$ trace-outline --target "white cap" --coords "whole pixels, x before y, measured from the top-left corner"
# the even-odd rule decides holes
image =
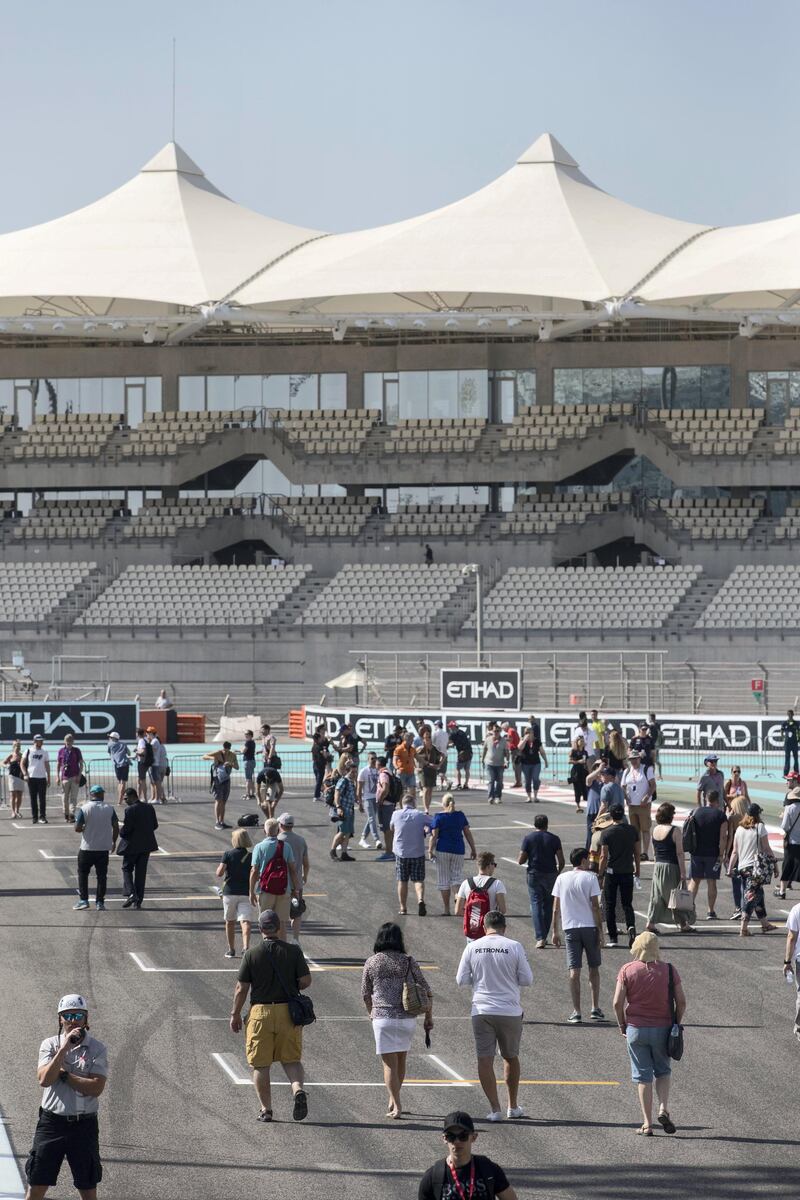
[[[281,814],[278,819],[279,825],[286,827],[293,827],[295,822],[294,816],[286,811],[285,813]]]
[[[60,999],[57,1010],[59,1014],[66,1011],[77,1010],[88,1011],[88,1006],[85,998],[77,994],[67,994]]]
[[[119,740],[120,736],[118,732],[114,731],[109,734],[109,739],[114,740]]]

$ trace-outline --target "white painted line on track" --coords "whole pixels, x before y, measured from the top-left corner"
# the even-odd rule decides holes
[[[238,1064],[234,1055],[230,1054],[224,1054],[213,1052],[211,1056],[222,1068],[235,1085],[252,1085],[252,1077],[247,1077],[242,1078],[239,1073]]]
[[[21,1200],[25,1195],[26,1190],[23,1184],[21,1173],[13,1152],[5,1126],[7,1122],[3,1119],[0,1123],[0,1196],[9,1200]]]
[[[509,858],[501,855],[501,860],[516,866],[520,865],[516,859]]]
[[[519,826],[527,828],[534,828],[533,824],[519,820],[514,820],[514,826]]]
[[[77,851],[72,854],[62,855],[57,855],[39,847],[38,852],[46,861],[67,860],[77,862]]]
[[[239,971],[239,966],[223,967],[205,967],[199,968],[165,967],[156,966],[146,956],[135,952],[127,952],[142,972],[149,973],[189,973],[193,974],[212,973],[235,973]],[[311,972],[326,973],[340,971],[362,971],[362,965],[342,964],[320,965],[312,964],[312,960],[306,959]],[[420,966],[428,970],[438,970],[438,967],[432,964],[421,963]]]
[[[454,1079],[462,1083],[466,1082],[463,1076],[462,1076],[452,1068],[445,1063],[442,1059],[435,1055],[431,1054],[427,1054],[426,1057],[433,1062]]]

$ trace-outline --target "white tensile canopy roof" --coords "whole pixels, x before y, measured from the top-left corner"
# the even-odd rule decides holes
[[[322,234],[274,220],[235,204],[214,187],[180,146],[169,142],[131,181],[96,202],[56,220],[0,236],[0,313],[46,313],[82,316],[168,311],[178,306],[195,308],[219,299],[294,246]]]
[[[580,311],[581,305],[628,294],[658,263],[705,228],[635,208],[599,189],[581,173],[576,162],[552,135],[543,134],[510,170],[479,191],[444,208],[392,225],[333,237],[299,249],[236,293],[236,303],[256,307],[318,299],[314,307],[323,312],[364,310],[399,311],[516,306],[536,311],[559,310]]]

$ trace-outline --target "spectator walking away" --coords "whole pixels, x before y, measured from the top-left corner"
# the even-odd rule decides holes
[[[653,932],[645,931],[636,938],[630,949],[632,962],[624,964],[618,973],[613,1003],[620,1032],[625,1036],[632,1070],[632,1079],[637,1088],[643,1123],[635,1132],[644,1136],[653,1136],[652,1112],[654,1083],[659,1104],[657,1120],[667,1134],[675,1134],[676,1130],[668,1109],[671,1077],[671,1060],[667,1053],[667,1042],[672,1025],[682,1023],[686,1002],[680,976],[673,966],[660,960],[658,938]],[[674,994],[674,1011],[670,993]]]
[[[301,894],[300,875],[291,844],[279,838],[280,828],[278,820],[271,818],[264,823],[265,838],[253,848],[250,876],[250,902],[262,911],[269,909],[277,914],[280,923],[277,935],[284,941],[291,914],[291,899]]]
[[[519,756],[520,734],[516,727],[508,721],[503,721],[501,728],[508,747],[510,763],[512,767],[514,775],[514,786],[518,788],[522,788],[521,767]]]
[[[798,751],[800,736],[800,726],[795,718],[794,710],[790,708],[787,712],[787,719],[781,724],[780,731],[783,739],[784,757],[784,764],[783,775],[788,776],[791,768],[796,772],[800,771],[800,766],[798,762]]]
[[[306,907],[303,895],[304,888],[308,878],[310,866],[307,841],[295,831],[295,818],[290,812],[283,812],[278,819],[279,827],[279,838],[291,847],[299,878],[298,894],[292,897],[290,902],[291,934],[287,931],[286,941],[293,940],[299,944],[303,913]]]
[[[561,840],[557,835],[548,832],[548,816],[541,814],[534,818],[534,829],[523,838],[517,862],[527,867],[527,882],[531,913],[536,939],[536,949],[545,949],[552,922],[553,888],[557,877],[564,868],[565,862]]]
[[[457,916],[463,915],[464,936],[470,939],[482,937],[484,932],[484,917],[488,911],[493,910],[506,914],[506,885],[494,876],[497,865],[493,851],[482,851],[478,856],[479,874],[463,880],[456,895],[455,912]]]
[[[434,744],[430,727],[426,725],[422,731],[422,745],[415,751],[416,766],[419,773],[420,784],[425,812],[429,815],[433,792],[443,757],[441,753]]]
[[[488,779],[487,800],[489,804],[498,804],[502,802],[503,779],[503,773],[509,762],[509,752],[507,743],[498,724],[490,722],[488,734],[483,743],[481,761],[486,768]]]
[[[43,1200],[49,1188],[56,1185],[65,1157],[71,1171],[74,1186],[84,1200],[96,1200],[97,1186],[102,1178],[98,1125],[99,1098],[106,1085],[108,1074],[107,1047],[89,1033],[87,1000],[79,994],[67,994],[58,1002],[58,1033],[43,1040],[39,1050],[37,1075],[41,1091],[39,1113],[31,1150],[25,1165],[28,1187],[25,1200]]]
[[[628,820],[638,830],[641,840],[640,851],[641,861],[648,861],[651,840],[652,808],[653,797],[656,790],[654,767],[643,765],[640,751],[630,751],[628,765],[622,776],[621,785],[628,808]]]
[[[156,710],[168,710],[173,708],[173,703],[167,694],[166,689],[161,689],[160,693],[155,702],[155,706]]]
[[[392,732],[384,739],[384,752],[390,772],[394,773],[395,769],[394,764],[394,752],[403,740],[404,736],[404,730],[402,725],[396,723]]]
[[[116,780],[118,784],[118,805],[122,805],[125,801],[125,795],[129,777],[131,758],[130,750],[126,742],[121,739],[119,733],[115,731],[110,733],[107,745],[107,752],[111,758]]]
[[[418,902],[418,916],[425,916],[427,912],[424,899],[425,863],[425,838],[430,829],[431,820],[428,815],[417,810],[414,793],[406,792],[403,796],[401,809],[395,811],[391,819],[399,911],[399,915],[407,915],[408,882],[413,882]]]
[[[253,731],[246,729],[242,749],[242,763],[244,772],[246,788],[245,793],[247,799],[257,799],[255,787],[256,759],[256,744]]]
[[[12,820],[19,817],[24,790],[23,767],[23,757],[20,740],[15,738],[10,752],[3,761],[3,765],[7,769],[10,793],[10,814]]]
[[[707,806],[695,808],[689,815],[684,824],[682,834],[684,850],[690,855],[690,871],[689,890],[696,899],[701,881],[706,880],[708,897],[707,919],[717,919],[716,906],[718,881],[720,877],[728,843],[728,822],[720,803],[721,797],[719,793],[712,791],[706,795]]]
[[[364,849],[371,849],[366,835],[372,834],[375,849],[382,849],[377,817],[377,791],[379,772],[377,764],[377,756],[374,752],[370,752],[367,757],[367,765],[360,770],[357,777],[356,798],[362,809],[366,811],[366,820],[358,843]]]
[[[633,944],[636,934],[635,913],[633,907],[634,880],[640,877],[639,831],[625,821],[625,811],[622,805],[616,804],[608,812],[613,824],[602,833],[600,840],[601,848],[599,866],[599,877],[603,892],[603,899],[608,937],[606,948],[615,948],[619,942],[616,918],[617,899],[619,895],[625,918],[629,947]]]
[[[503,1060],[507,1099],[506,1117],[516,1120],[525,1114],[518,1103],[520,1072],[519,1054],[523,1022],[521,989],[532,985],[533,976],[522,945],[506,936],[506,919],[503,913],[493,909],[484,917],[485,935],[468,943],[462,954],[456,977],[457,986],[472,988],[472,1023],[480,1082],[490,1106],[487,1120],[495,1122],[503,1119],[495,1076],[494,1059],[498,1050]]]
[[[652,836],[654,859],[654,866],[647,917],[646,931],[657,933],[657,925],[661,923],[674,923],[682,934],[692,933],[696,918],[694,909],[670,908],[670,900],[674,891],[686,891],[686,875],[682,834],[673,824],[675,808],[672,804],[663,803],[657,808]]]
[[[517,1193],[510,1185],[503,1169],[490,1159],[481,1155],[473,1155],[473,1146],[478,1137],[471,1116],[463,1111],[454,1111],[445,1116],[443,1136],[448,1152],[447,1157],[438,1161],[424,1174],[418,1189],[418,1200],[462,1200],[494,1197],[498,1200],[517,1200]]]
[[[26,751],[23,760],[23,772],[28,785],[32,814],[32,820],[35,825],[40,819],[44,824],[48,824],[46,813],[47,790],[50,784],[50,760],[48,751],[44,749],[42,734],[34,735],[33,746]]]
[[[262,943],[244,952],[239,970],[230,1020],[231,1032],[238,1033],[245,1024],[247,1061],[253,1072],[253,1080],[261,1107],[257,1119],[267,1124],[273,1120],[270,1074],[272,1064],[279,1061],[291,1085],[293,1100],[292,1116],[295,1121],[304,1120],[308,1113],[308,1099],[304,1087],[304,1073],[302,1063],[302,1027],[292,1024],[288,1001],[311,987],[312,977],[301,949],[280,939],[281,919],[275,911],[267,907],[260,914],[259,921]],[[250,1007],[245,1023],[241,1013],[249,993]]]
[[[349,843],[355,832],[355,808],[358,803],[359,812],[363,812],[363,805],[357,800],[356,781],[357,766],[353,760],[347,760],[344,764],[345,772],[335,784],[334,797],[336,812],[338,819],[337,830],[330,849],[330,856],[334,861],[349,862],[355,861],[347,852]],[[341,855],[337,857],[336,851],[341,846]]]
[[[144,802],[148,802],[148,785],[149,773],[154,761],[153,748],[143,728],[138,728],[137,733],[136,758],[137,762],[138,790],[140,797]]]
[[[725,784],[727,827],[728,837],[725,854],[726,870],[732,853],[735,834],[750,805],[749,791],[746,782],[741,778],[741,767],[732,767],[731,777]],[[742,904],[742,875],[737,871],[730,874],[734,906],[734,910],[731,916],[731,920],[740,920]]]
[[[773,893],[784,901],[786,897],[786,886],[794,882],[800,883],[800,788],[796,787],[788,791],[784,804],[784,808],[780,824],[784,835],[784,854],[779,884]]]
[[[377,756],[378,778],[376,797],[377,820],[384,847],[383,851],[376,861],[395,861],[393,850],[393,831],[391,825],[391,819],[403,791],[399,778],[390,768],[390,764],[385,756]]]
[[[562,943],[562,930],[566,946],[570,988],[573,1010],[567,1021],[572,1024],[582,1023],[581,1002],[581,972],[584,952],[586,957],[592,1002],[591,1020],[605,1020],[605,1015],[599,1005],[602,921],[599,900],[601,892],[597,875],[590,869],[588,851],[582,846],[571,851],[570,862],[573,869],[558,876],[553,887],[553,945],[558,948]]]
[[[786,922],[786,930],[787,934],[785,948],[784,973],[786,978],[795,983],[797,992],[794,1022],[794,1036],[800,1043],[800,902],[792,907]]]
[[[84,765],[82,753],[74,743],[73,734],[67,734],[57,756],[57,777],[62,789],[63,811],[65,821],[73,821],[75,812]]]
[[[243,953],[249,948],[252,926],[258,919],[258,908],[250,902],[250,877],[252,865],[252,841],[246,829],[235,829],[231,836],[231,848],[223,853],[215,872],[216,877],[225,879],[222,889],[223,912],[227,944],[225,958],[236,958],[235,934],[237,919],[241,928]]]
[[[524,731],[518,747],[518,760],[526,794],[526,803],[539,802],[539,795],[542,765],[548,766],[546,753],[542,744],[538,726],[531,723]]]
[[[438,767],[438,776],[440,784],[443,788],[447,788],[448,753],[450,742],[448,732],[444,729],[442,720],[435,720],[432,736],[432,740],[441,757]]]
[[[99,784],[90,788],[88,801],[75,812],[75,832],[82,834],[77,863],[79,901],[73,906],[75,910],[89,909],[88,885],[90,872],[94,867],[96,879],[95,907],[99,912],[105,909],[109,855],[115,848],[119,834],[119,822],[114,808],[105,801],[104,789]]]
[[[441,800],[442,811],[434,816],[431,825],[431,838],[428,850],[429,859],[436,862],[437,874],[437,887],[441,894],[444,915],[450,916],[450,893],[457,891],[463,879],[463,869],[465,853],[465,840],[469,844],[472,860],[476,860],[477,852],[466,814],[455,808],[455,800],[452,793],[446,793]]]
[[[411,731],[404,733],[403,738],[395,748],[393,759],[394,767],[396,773],[400,779],[403,789],[408,792],[416,794],[416,776],[415,772],[416,752],[413,745],[414,735]]]
[[[654,748],[654,765],[657,775],[659,781],[663,779],[660,752],[663,746],[664,737],[662,727],[658,721],[655,713],[650,713],[648,717],[648,733],[653,742]]]
[[[330,749],[330,742],[328,738],[325,725],[321,724],[316,729],[312,738],[311,754],[315,782],[314,801],[320,801],[322,797],[322,787],[326,769],[331,765],[333,758]]]
[[[581,802],[587,800],[588,757],[583,736],[578,734],[573,743],[569,755],[570,768],[569,773],[569,780],[573,788],[577,814],[582,812]]]
[[[718,756],[712,752],[704,760],[705,770],[698,782],[696,801],[697,807],[707,804],[707,794],[711,791],[715,791],[721,795],[724,794],[725,779],[723,774],[718,768]]]
[[[224,741],[221,749],[204,755],[203,759],[211,761],[211,792],[214,798],[215,812],[215,823],[214,828],[218,830],[229,829],[230,825],[225,823],[225,810],[230,794],[232,770],[239,770],[238,758],[232,750],[230,741]]]
[[[362,975],[361,996],[372,1023],[377,1055],[382,1059],[384,1080],[389,1100],[386,1116],[397,1121],[402,1115],[401,1088],[405,1078],[407,1055],[412,1043],[418,1014],[424,1012],[424,1028],[427,1033],[433,1028],[433,998],[431,989],[415,959],[406,953],[402,931],[396,923],[384,923],[378,930],[372,955],[365,962]],[[410,983],[415,985],[420,1006],[410,1013],[404,1006],[404,986]]]
[[[122,907],[141,909],[144,897],[147,872],[150,854],[159,850],[155,832],[158,827],[158,821],[153,806],[142,803],[135,788],[128,788],[125,792],[125,808],[119,834],[117,849],[122,858],[122,871],[124,900]]]
[[[455,721],[449,721],[448,726],[449,740],[456,752],[456,790],[468,790],[470,777],[471,763],[473,755],[473,748],[470,736],[466,730],[460,728]]]
[[[434,559],[434,555],[432,547],[428,544],[425,544],[424,553],[425,564],[429,566],[433,564]]]
[[[150,776],[153,789],[153,803],[164,804],[166,800],[164,784],[168,769],[168,758],[166,750],[158,736],[155,727],[150,726],[146,731],[153,753],[153,762],[150,768]],[[230,751],[230,742],[223,745]],[[238,759],[236,765],[238,769]]]
[[[742,937],[750,936],[748,924],[754,914],[760,922],[762,933],[766,934],[777,929],[767,919],[764,895],[764,889],[778,873],[776,860],[771,851],[766,826],[761,822],[761,807],[752,803],[734,835],[733,849],[729,863],[729,872],[739,871],[742,878],[742,917],[740,931]]]

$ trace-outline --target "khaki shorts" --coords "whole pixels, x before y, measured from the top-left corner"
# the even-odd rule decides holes
[[[258,896],[258,904],[260,912],[270,908],[277,913],[282,925],[287,926],[290,915],[291,894],[287,893],[280,895],[274,895],[264,892],[260,892]]]
[[[270,1005],[251,1005],[245,1026],[246,1042],[246,1058],[251,1068],[260,1069],[268,1067],[274,1062],[287,1063],[300,1062],[302,1055],[302,1027],[293,1025],[289,1016],[288,1004],[284,1002]]]
[[[472,1024],[477,1057],[494,1057],[498,1050],[503,1059],[510,1060],[518,1057],[521,1039],[523,1023],[523,1016],[485,1014],[472,1015]]]
[[[250,904],[249,897],[235,894],[227,895],[223,894],[222,898],[223,902],[224,920],[230,922],[237,921],[255,923],[258,919],[258,910]]]
[[[628,816],[630,825],[639,831],[641,838],[650,833],[652,822],[652,804],[643,804],[639,805],[633,805],[628,807]]]

